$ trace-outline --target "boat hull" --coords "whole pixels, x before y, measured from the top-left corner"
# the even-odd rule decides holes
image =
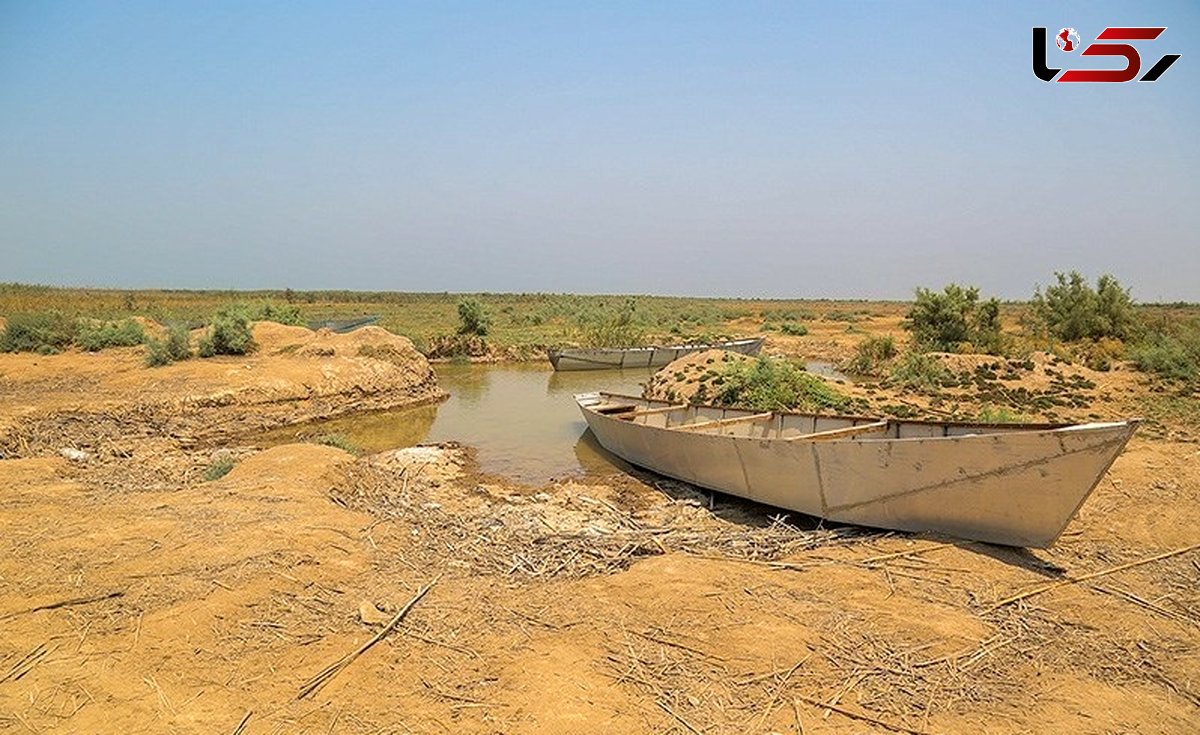
[[[629,462],[691,484],[834,521],[915,532],[935,532],[966,539],[1016,546],[1044,548],[1055,542],[1132,435],[1136,421],[1023,431],[1001,429],[975,434],[955,424],[954,435],[909,436],[902,438],[857,437],[838,440],[798,437],[782,439],[699,432],[642,424],[590,410],[584,395],[579,407],[602,447]],[[921,427],[919,422],[907,422],[906,426]]]
[[[713,349],[721,349],[747,355],[758,355],[763,343],[763,337],[712,344],[614,349],[599,348],[594,349],[569,348],[548,350],[548,356],[555,370],[564,371],[647,368],[661,367],[687,354]]]

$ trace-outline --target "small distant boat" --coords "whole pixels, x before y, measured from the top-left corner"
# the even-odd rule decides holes
[[[604,448],[628,462],[695,485],[833,521],[914,532],[935,532],[960,538],[1013,546],[1045,548],[1059,537],[1135,431],[1138,420],[1079,424],[982,424],[896,420],[690,406],[607,393],[587,393],[575,397],[591,431]]]
[[[620,348],[565,348],[548,350],[548,356],[555,370],[562,371],[661,367],[687,354],[713,349],[721,349],[748,355],[757,355],[761,349],[764,339],[760,337],[706,344]]]
[[[311,321],[307,323],[308,328],[314,330],[327,329],[335,333],[347,333],[362,327],[375,324],[382,318],[378,315],[367,315],[363,316],[343,319],[335,319]]]

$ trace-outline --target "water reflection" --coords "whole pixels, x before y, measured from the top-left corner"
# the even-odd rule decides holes
[[[540,364],[508,364],[500,365],[436,365],[440,384],[450,392],[450,398],[439,404],[399,410],[367,413],[280,429],[256,437],[256,442],[267,446],[310,439],[327,434],[340,434],[365,451],[376,452],[428,442],[457,441],[475,448],[481,471],[525,483],[540,484],[557,477],[612,473],[616,459],[597,446],[593,439],[580,439],[587,427],[573,400],[573,394],[598,390],[638,394],[653,372],[641,370],[557,373]]]
[[[560,477],[604,474],[627,469],[628,465],[601,448],[589,431],[573,400],[573,394],[599,390],[638,395],[652,374],[651,369],[554,372],[546,364],[436,365],[440,384],[452,394],[444,403],[399,410],[358,414],[338,419],[283,428],[255,438],[258,443],[268,445],[302,441],[326,434],[341,434],[368,453],[429,442],[457,441],[475,448],[481,471],[530,484],[541,484]],[[832,366],[809,362],[810,371],[829,376]]]
[[[288,443],[309,441],[320,436],[333,435],[342,435],[365,452],[374,453],[394,448],[412,446],[426,440],[438,414],[439,405],[425,405],[399,410],[361,413],[334,419],[284,427],[266,432],[256,438],[256,443],[271,446]]]

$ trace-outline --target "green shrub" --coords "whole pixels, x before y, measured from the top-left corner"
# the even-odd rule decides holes
[[[8,318],[7,326],[0,336],[0,352],[35,352],[43,354],[55,354],[69,347],[76,337],[77,325],[75,320],[57,311],[14,314]]]
[[[1101,275],[1094,290],[1076,270],[1068,274],[1055,273],[1057,284],[1036,291],[1033,297],[1031,315],[1035,326],[1058,339],[1069,342],[1084,339],[1112,338],[1126,340],[1136,335],[1138,321],[1133,302],[1127,290],[1111,275]]]
[[[1164,320],[1160,323],[1149,325],[1142,339],[1129,348],[1128,357],[1138,369],[1171,380],[1193,381],[1200,380],[1200,320],[1194,320],[1183,322],[1172,322]]]
[[[217,355],[247,355],[256,348],[250,329],[248,319],[242,311],[230,309],[218,313],[208,331],[199,341],[198,352],[201,357],[211,357]]]
[[[794,336],[803,336],[808,334],[808,328],[804,325],[793,321],[789,321],[782,324],[779,329],[782,334]]]
[[[822,379],[809,373],[789,362],[764,356],[752,361],[740,361],[724,365],[713,383],[720,386],[713,397],[715,405],[745,408],[763,411],[788,410],[794,409],[811,410],[825,409],[844,410],[850,405],[850,399],[837,391]]]
[[[901,387],[916,390],[935,390],[943,386],[952,376],[950,372],[942,362],[934,355],[913,351],[904,354],[898,362],[892,368],[889,379],[890,384]]]
[[[980,303],[978,288],[948,284],[940,293],[924,288],[916,289],[916,300],[903,325],[913,334],[914,344],[918,349],[954,352],[966,346],[981,352],[996,353],[1000,351],[1001,336],[999,318],[999,302],[994,298]]]
[[[103,322],[87,320],[79,324],[75,340],[76,344],[84,350],[94,352],[110,347],[133,346],[146,342],[146,334],[141,324],[131,319],[118,322]]]
[[[897,356],[897,350],[894,339],[890,336],[871,336],[862,341],[857,345],[854,357],[842,365],[842,370],[850,375],[877,376],[881,374],[885,365]]]
[[[205,481],[215,481],[225,476],[233,469],[236,464],[236,460],[230,455],[221,455],[216,458],[205,471],[203,476]]]
[[[305,322],[302,317],[299,307],[291,304],[279,304],[267,301],[243,308],[244,314],[249,321],[270,321],[286,325],[299,326],[304,326]]]
[[[151,339],[147,342],[147,349],[146,365],[152,367],[165,365],[178,361],[187,360],[192,356],[190,344],[190,335],[185,326],[177,324],[170,326],[165,340]]]
[[[457,308],[460,321],[459,334],[468,335],[487,336],[491,325],[491,319],[485,308],[479,301],[472,299],[460,301]]]

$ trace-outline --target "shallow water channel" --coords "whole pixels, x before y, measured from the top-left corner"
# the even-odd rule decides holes
[[[574,394],[601,390],[638,396],[654,371],[648,369],[557,372],[540,363],[435,365],[440,385],[452,394],[442,403],[390,411],[363,413],[276,430],[257,438],[260,442],[271,445],[324,435],[340,434],[365,452],[371,453],[428,442],[455,441],[476,448],[480,471],[523,483],[541,484],[557,478],[610,472],[623,464],[595,443],[573,399]],[[811,362],[808,369],[821,374],[829,366]]]

